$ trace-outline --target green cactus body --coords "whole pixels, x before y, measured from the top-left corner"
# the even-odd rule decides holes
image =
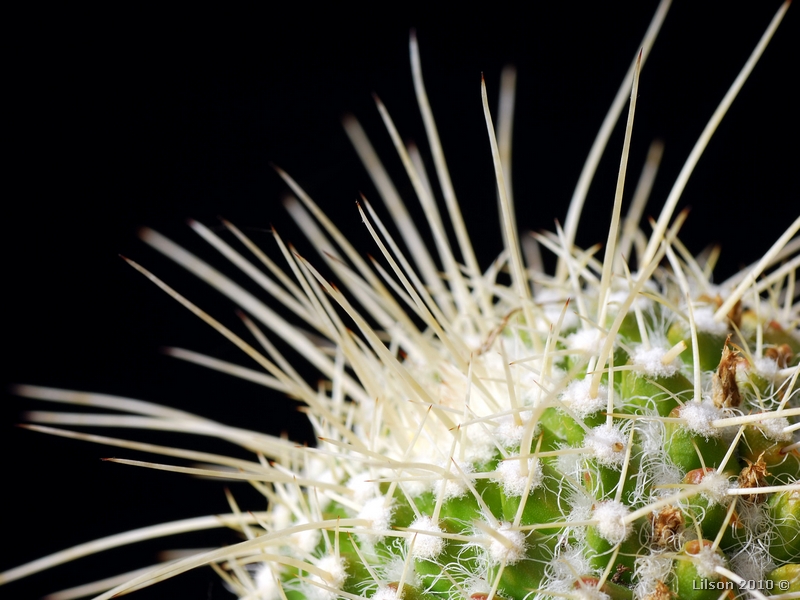
[[[487,100],[484,114],[497,176],[506,247],[495,265],[483,272],[471,258],[467,241],[453,249],[424,179],[399,140],[398,151],[429,218],[439,250],[432,256],[403,221],[401,235],[416,257],[409,259],[367,201],[357,208],[378,248],[371,268],[290,176],[279,172],[299,199],[292,210],[315,215],[325,233],[311,229],[311,239],[332,238],[339,250],[322,249],[337,285],[276,238],[289,266],[285,272],[266,260],[267,270],[282,282],[280,298],[306,323],[302,329],[290,324],[226,277],[151,230],[143,233],[144,240],[233,298],[326,376],[323,384],[311,387],[262,333],[248,322],[254,341],[246,341],[135,265],[247,353],[265,372],[238,371],[306,403],[319,448],[300,447],[279,438],[236,430],[203,420],[186,422],[258,454],[250,461],[148,449],[215,465],[216,470],[185,467],[185,473],[246,479],[269,500],[266,512],[236,512],[218,521],[242,532],[242,542],[161,568],[101,595],[102,600],[205,563],[214,565],[235,594],[246,600],[534,600],[572,598],[583,600],[717,600],[733,575],[796,586],[800,547],[800,442],[798,438],[798,305],[790,306],[796,270],[788,271],[799,244],[780,254],[800,227],[798,218],[762,262],[717,287],[708,280],[706,258],[693,258],[676,237],[683,215],[670,224],[674,206],[655,224],[652,238],[637,230],[630,241],[620,233],[622,179],[612,214],[614,225],[602,259],[575,247],[572,218],[557,235],[535,237],[560,259],[554,275],[542,274],[523,261]],[[193,228],[247,273],[258,268],[210,229],[193,222]],[[138,410],[167,429],[175,414],[94,399],[103,409]],[[375,179],[382,179],[371,148],[347,126]],[[67,393],[22,386],[20,393],[45,400]],[[411,40],[415,85],[424,91],[416,42]],[[640,66],[638,61],[624,87],[636,101]],[[460,212],[450,205],[449,224],[461,235]],[[239,230],[226,223],[233,237],[254,248]],[[392,137],[398,138],[383,105],[379,105]],[[420,106],[429,121],[427,98],[421,93]],[[441,189],[451,188],[439,165]]]
[[[773,535],[770,545],[770,553],[776,561],[794,561],[800,559],[800,517],[800,491],[776,493],[769,501],[769,512],[774,525]]]
[[[777,590],[782,593],[796,593],[800,592],[800,564],[788,564],[774,570],[767,575],[767,581],[769,581],[773,590]]]
[[[719,362],[719,356],[720,350],[725,343],[726,334],[717,334],[705,332],[698,332],[699,362],[700,368],[704,371],[710,371],[716,368]],[[667,332],[667,340],[673,345],[683,341],[687,346],[687,350],[681,356],[682,360],[688,365],[693,365],[694,355],[694,348],[688,327],[684,324],[675,323]]]
[[[681,403],[691,398],[692,384],[682,373],[678,372],[668,377],[657,377],[651,378],[643,377],[633,370],[623,372],[621,384],[621,394],[629,401],[624,405],[625,410],[635,413],[645,413],[642,408],[654,408],[659,415],[665,417],[669,416],[672,410],[680,407]]]
[[[688,472],[704,468],[718,468],[722,463],[728,451],[730,443],[720,437],[693,432],[682,425],[669,422],[666,426],[666,441],[665,448],[671,460],[685,472]],[[680,409],[674,409],[669,415],[674,418],[680,418],[681,413]],[[733,467],[738,463],[734,462]]]
[[[714,552],[711,547],[712,543],[707,540],[694,540],[686,544],[682,552],[677,558],[673,582],[673,590],[678,598],[682,600],[717,600],[721,598],[731,599],[735,596],[732,591],[733,587],[731,582],[713,572],[708,571],[709,565],[716,563],[722,564],[724,558],[721,552]],[[701,560],[693,560],[697,558]]]

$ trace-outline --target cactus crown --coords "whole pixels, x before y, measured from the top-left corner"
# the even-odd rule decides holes
[[[253,600],[363,598],[381,599],[718,598],[725,584],[754,580],[788,593],[800,591],[800,443],[798,439],[798,307],[794,300],[800,218],[796,219],[760,261],[722,284],[709,283],[713,256],[693,257],[677,239],[685,214],[672,215],[686,178],[679,179],[649,237],[637,228],[646,192],[623,219],[621,202],[639,72],[663,16],[658,13],[619,95],[632,97],[612,222],[603,256],[573,246],[584,190],[577,192],[563,229],[519,240],[511,196],[501,163],[510,141],[497,138],[483,87],[485,115],[496,171],[505,250],[485,273],[478,266],[451,186],[426,97],[415,39],[411,41],[412,71],[447,208],[441,215],[419,162],[403,145],[384,106],[378,106],[424,209],[436,244],[435,256],[428,252],[357,122],[349,121],[346,128],[396,221],[405,251],[365,199],[358,209],[383,261],[369,265],[288,174],[278,171],[299,199],[290,210],[309,232],[342,288],[336,287],[274,235],[289,268],[279,268],[230,223],[224,225],[256,258],[250,260],[199,222],[191,227],[307,324],[301,331],[224,275],[154,231],[144,231],[143,239],[224,293],[313,364],[329,381],[317,390],[308,384],[253,322],[244,318],[260,349],[216,321],[137,264],[130,263],[248,354],[267,375],[183,351],[176,356],[255,380],[303,401],[320,442],[317,448],[301,448],[280,438],[236,430],[175,411],[90,395],[79,401],[193,427],[239,444],[267,459],[249,461],[139,445],[143,449],[211,464],[213,468],[173,468],[188,473],[249,480],[270,503],[266,512],[233,513],[217,521],[243,532],[244,542],[160,566],[100,596],[104,598],[201,565],[214,565],[237,596]],[[21,385],[21,394],[55,401],[78,401],[75,393]],[[543,274],[536,257],[542,247],[559,257],[555,274]],[[456,234],[457,248],[451,247],[443,223],[446,217]],[[780,13],[753,54],[758,55],[780,20]],[[34,569],[22,567],[4,575],[7,581]],[[720,109],[723,113],[742,81],[738,81]],[[169,525],[144,537],[178,531]],[[697,144],[700,151],[713,130],[712,125]]]

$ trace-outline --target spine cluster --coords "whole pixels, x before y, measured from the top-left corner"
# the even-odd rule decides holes
[[[106,599],[199,566],[212,565],[241,600],[522,600],[568,598],[584,600],[699,600],[741,597],[800,598],[800,334],[800,305],[796,301],[799,217],[759,260],[726,282],[711,283],[715,253],[693,257],[677,237],[686,214],[673,214],[684,180],[678,181],[650,235],[639,229],[643,198],[622,218],[621,203],[640,71],[647,52],[639,53],[621,90],[631,96],[620,177],[603,257],[573,245],[582,198],[577,192],[562,231],[519,238],[501,162],[511,142],[497,137],[483,87],[485,118],[496,175],[505,250],[485,271],[478,266],[447,171],[425,91],[416,42],[411,40],[412,73],[447,212],[441,213],[419,157],[403,143],[382,103],[377,106],[425,213],[436,252],[431,251],[397,195],[362,128],[351,118],[345,126],[396,222],[402,240],[396,240],[366,199],[358,209],[377,250],[370,265],[294,180],[279,170],[296,197],[287,206],[318,248],[336,283],[274,235],[287,267],[279,266],[227,221],[231,242],[197,222],[194,230],[293,314],[286,319],[218,270],[151,230],[142,239],[240,304],[251,341],[240,337],[140,266],[132,265],[246,353],[261,368],[260,372],[182,350],[171,351],[176,357],[249,379],[303,402],[319,444],[304,448],[277,437],[245,431],[142,402],[23,386],[18,392],[35,398],[107,408],[129,413],[102,423],[127,427],[147,416],[155,428],[200,432],[238,443],[258,455],[251,461],[33,426],[40,430],[185,459],[203,467],[117,461],[198,475],[247,480],[265,495],[266,511],[244,513],[231,497],[232,513],[208,518],[241,532],[242,542],[159,566],[97,597]],[[279,338],[326,376],[323,385],[311,386],[269,338]],[[103,546],[210,526],[200,519],[156,527]],[[6,581],[92,550],[89,545],[3,574]],[[780,20],[780,11],[721,108],[722,115]],[[537,258],[541,249],[556,254],[556,272],[544,273]],[[649,49],[664,14],[660,9],[642,45]],[[70,423],[69,417],[54,415],[51,423]]]
[[[696,295],[688,306],[673,273],[660,268],[634,310],[625,314],[614,337],[609,366],[600,369],[597,358],[617,314],[611,308],[604,327],[590,326],[562,302],[532,300],[533,327],[519,312],[497,313],[498,330],[472,340],[466,372],[455,368],[456,358],[436,342],[398,362],[411,380],[405,384],[376,356],[372,375],[383,388],[407,392],[380,394],[354,424],[352,408],[329,401],[327,409],[336,422],[319,420],[320,449],[309,451],[303,468],[341,487],[341,500],[321,489],[295,496],[290,485],[282,486],[274,511],[274,529],[310,522],[329,523],[324,529],[285,537],[279,554],[307,564],[308,571],[289,560],[263,563],[257,577],[263,597],[312,598],[629,598],[718,598],[726,586],[737,591],[751,581],[765,582],[761,588],[797,592],[800,563],[800,446],[795,435],[799,339],[774,319],[767,306],[738,306],[715,326],[702,329],[687,315],[716,309],[720,300]],[[429,404],[414,398],[410,388],[415,385],[427,391]],[[547,317],[547,309],[561,306],[555,325]],[[585,309],[592,315],[591,293],[584,289]],[[314,577],[311,564],[331,575]],[[301,515],[289,516],[290,507],[304,507]],[[340,432],[354,430],[357,442]],[[691,267],[676,261],[676,271]]]

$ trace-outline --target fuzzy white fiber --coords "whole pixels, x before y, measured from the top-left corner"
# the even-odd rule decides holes
[[[566,337],[566,342],[569,349],[573,351],[583,351],[590,354],[596,354],[600,349],[604,341],[604,339],[600,331],[596,329],[582,329]]]
[[[561,401],[567,405],[574,416],[580,419],[585,419],[587,416],[607,407],[608,397],[608,391],[607,387],[603,385],[599,386],[596,396],[591,396],[591,378],[573,380],[562,393],[560,397]]]
[[[611,597],[607,594],[601,591],[596,586],[584,584],[582,587],[574,591],[572,597],[581,600],[610,600]]]
[[[668,349],[657,347],[646,348],[643,346],[638,346],[634,351],[632,357],[632,361],[635,367],[643,374],[651,377],[671,377],[679,371],[680,367],[680,361],[676,358],[665,365],[662,361],[663,357],[668,351]]]
[[[258,566],[254,576],[254,581],[259,594],[259,598],[265,600],[279,600],[281,596],[277,581],[277,576],[273,571],[271,563],[263,563]]]
[[[720,336],[725,336],[728,331],[728,327],[727,323],[721,320],[719,321],[714,319],[715,309],[708,305],[693,306],[693,313],[695,325],[699,332],[714,334]]]
[[[435,523],[431,517],[423,515],[415,520],[409,527],[413,530],[430,532],[432,535],[421,533],[416,533],[414,537],[408,539],[409,546],[413,542],[412,554],[415,558],[433,560],[441,554],[444,548],[445,542],[443,538],[435,534],[441,534],[442,530],[437,523]]]
[[[358,513],[357,518],[366,520],[370,522],[369,529],[388,532],[391,524],[393,509],[391,502],[388,506],[384,497],[376,497],[366,502]],[[377,542],[385,536],[377,533],[357,534],[366,541],[373,543]]]
[[[777,362],[773,359],[768,357],[762,357],[755,360],[753,366],[757,374],[768,380],[773,380],[778,373],[779,369]]]
[[[498,418],[498,424],[494,431],[495,436],[502,446],[506,448],[519,447],[525,430],[525,425],[517,422],[510,415]]]
[[[585,436],[584,443],[585,447],[590,450],[598,463],[606,466],[617,467],[621,466],[624,461],[626,452],[627,438],[615,425],[604,424],[594,428]]]
[[[703,490],[702,494],[713,501],[721,504],[726,502],[728,498],[727,491],[734,486],[726,476],[715,471],[712,471],[705,474],[701,483]]]
[[[724,567],[725,565],[723,558],[709,546],[704,545],[697,554],[692,555],[692,561],[699,575],[706,578],[717,579],[719,576],[715,569],[718,567]]]
[[[597,522],[596,528],[602,537],[612,544],[620,543],[626,539],[631,531],[631,526],[624,523],[624,520],[628,515],[630,511],[623,503],[613,500],[600,503],[595,507],[593,517]]]
[[[638,557],[635,563],[635,568],[636,578],[638,582],[634,590],[636,600],[643,600],[655,593],[657,583],[667,581],[673,568],[673,556],[669,553],[662,554],[654,554]]]
[[[680,410],[680,416],[684,421],[684,425],[689,431],[703,436],[707,439],[711,437],[719,437],[721,432],[711,424],[714,420],[723,418],[724,414],[721,410],[715,407],[712,402],[707,400],[702,402],[693,401],[685,404]]]
[[[506,540],[503,543],[492,536],[489,546],[489,555],[492,562],[498,564],[513,565],[520,561],[525,555],[526,543],[526,535],[521,531],[513,529],[511,523],[503,522],[496,531],[500,535]]]
[[[316,566],[327,573],[327,577],[321,578],[317,575],[311,576],[311,582],[316,582],[335,589],[340,589],[344,583],[347,577],[346,565],[342,558],[332,555],[328,555],[323,557],[317,562]],[[305,592],[307,598],[317,600],[333,600],[339,596],[336,593],[310,583],[306,588]]]
[[[399,596],[397,590],[390,587],[380,587],[371,597],[370,595],[370,600],[399,600]]]
[[[792,433],[784,429],[790,426],[788,419],[784,418],[773,418],[771,419],[766,419],[758,423],[758,426],[767,437],[772,440],[785,442],[792,440]]]
[[[501,461],[498,466],[495,475],[497,480],[502,484],[504,492],[509,496],[516,497],[522,496],[525,492],[529,476],[531,481],[528,494],[541,485],[543,478],[542,468],[538,459],[527,459],[527,465],[528,473],[523,476],[521,460],[509,460]]]

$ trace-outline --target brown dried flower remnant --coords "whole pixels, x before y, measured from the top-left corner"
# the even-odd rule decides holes
[[[766,348],[764,352],[764,356],[773,360],[777,363],[778,367],[782,369],[786,368],[793,362],[793,353],[791,347],[785,343],[775,347]]]
[[[656,513],[652,513],[651,520],[653,529],[652,542],[656,547],[677,549],[679,545],[679,537],[684,527],[684,519],[681,511],[677,508],[669,506]]]
[[[658,580],[656,583],[656,587],[654,592],[646,596],[643,600],[671,600],[673,595],[669,587],[662,581]]]
[[[730,339],[730,334],[723,347],[722,356],[717,371],[714,375],[712,385],[712,398],[714,403],[717,408],[733,408],[738,407],[741,403],[741,398],[736,378],[736,367],[739,355],[737,351],[730,349],[729,345]]]
[[[748,464],[739,474],[738,481],[740,488],[752,488],[763,487],[767,485],[766,478],[769,474],[763,459],[764,451],[759,456],[755,463],[745,458],[744,459]],[[762,503],[767,497],[763,494],[753,494],[740,497],[745,501],[753,503]]]
[[[741,300],[738,300],[733,306],[728,313],[727,316],[729,323],[733,325],[737,330],[741,328],[743,313],[743,308]],[[717,309],[721,307],[724,302],[722,297],[718,294],[713,297],[706,294],[701,294],[698,298],[698,300],[714,305]]]

